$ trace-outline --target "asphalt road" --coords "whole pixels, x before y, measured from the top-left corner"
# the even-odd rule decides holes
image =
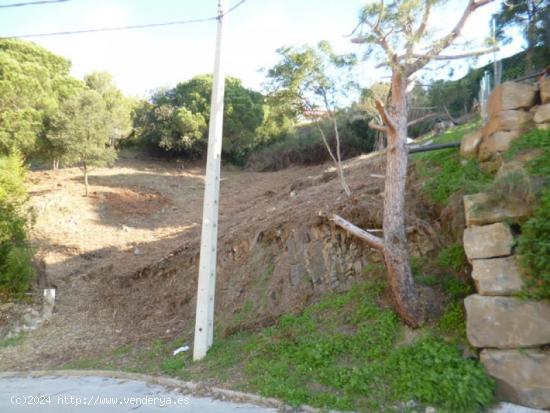
[[[132,412],[143,413],[166,412],[203,413],[276,413],[275,409],[260,407],[249,404],[239,404],[231,402],[190,396],[166,389],[157,385],[150,385],[144,382],[98,377],[14,377],[12,378],[0,378],[0,412],[62,413],[67,412],[105,413],[116,412]]]

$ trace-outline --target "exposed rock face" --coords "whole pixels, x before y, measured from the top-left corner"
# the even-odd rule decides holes
[[[495,205],[489,202],[489,196],[484,193],[478,193],[464,196],[465,217],[467,226],[490,224],[509,220],[518,221],[523,220],[531,214],[531,206],[527,202],[517,203],[501,202]]]
[[[523,282],[515,258],[511,257],[473,260],[472,265],[473,266],[472,277],[474,279],[478,293],[485,296],[512,295],[520,292],[523,287]]]
[[[550,103],[542,105],[541,105],[537,107],[536,111],[533,118],[534,122],[538,124],[550,122]]]
[[[477,156],[478,148],[482,141],[483,136],[481,130],[476,131],[469,134],[465,135],[461,142],[460,151],[462,157],[467,158],[474,158]]]
[[[499,257],[511,255],[513,239],[509,226],[502,223],[495,223],[495,224],[483,226],[475,226],[465,229],[464,233],[463,242],[466,255],[469,260],[485,258]]]
[[[498,112],[517,109],[528,109],[535,104],[537,88],[531,85],[521,83],[509,82],[504,82],[496,87],[489,98],[488,107],[488,111],[490,115],[498,114]]]
[[[495,153],[503,152],[509,149],[513,141],[521,136],[521,130],[513,130],[511,131],[500,131],[496,132],[482,140],[478,149],[479,159],[483,161],[490,159]]]
[[[550,409],[550,355],[549,351],[533,350],[498,350],[486,349],[481,352],[481,360],[489,374],[497,380],[497,394],[499,398],[526,406],[539,409]]]
[[[545,104],[550,103],[550,77],[548,77],[543,79],[539,82],[540,88],[540,95],[542,103]]]
[[[503,131],[519,131],[519,133],[524,132],[532,126],[531,122],[534,115],[531,111],[517,110],[506,110],[491,115],[488,123],[483,129],[483,133],[485,138],[489,137],[496,132]]]
[[[550,343],[550,303],[539,301],[528,301],[510,297],[492,297],[477,295],[471,295],[465,299],[465,306],[467,314],[467,335],[470,342],[473,346],[480,348],[488,347],[506,349],[511,348],[539,346]]]

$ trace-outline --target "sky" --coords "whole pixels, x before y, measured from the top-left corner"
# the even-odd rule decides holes
[[[72,61],[72,73],[77,79],[93,71],[107,71],[112,74],[118,87],[126,94],[145,98],[158,87],[171,87],[198,74],[212,72],[213,66],[216,26],[215,20],[196,24],[77,35],[33,38],[29,39]],[[338,53],[353,52],[364,54],[362,47],[351,43],[348,35],[357,24],[359,11],[368,0],[248,0],[225,17],[223,59],[226,74],[241,78],[246,86],[260,91],[265,81],[265,69],[274,65],[278,60],[276,49],[284,45],[316,44],[319,40],[328,40]],[[0,37],[104,27],[152,23],[216,16],[217,0],[69,0],[64,2],[23,7],[0,8]],[[488,37],[490,16],[500,7],[501,0],[497,0],[473,14],[465,27],[461,41],[478,41]],[[436,33],[452,26],[459,17],[466,0],[449,0],[448,6],[432,17],[431,23]],[[359,65],[357,80],[366,87],[385,73],[380,70],[374,70],[375,62],[367,60]],[[519,51],[519,44],[516,40],[499,52],[500,58]],[[468,65],[456,65],[455,77],[463,75]],[[0,0],[0,5],[17,3],[25,0]],[[226,0],[226,8],[236,5],[238,0]],[[448,70],[440,71],[434,77],[447,77]],[[484,57],[478,61],[478,65],[487,61]]]

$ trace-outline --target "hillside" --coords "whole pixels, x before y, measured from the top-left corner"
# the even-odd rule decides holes
[[[242,336],[268,328],[283,328],[282,320],[300,324],[305,316],[324,330],[334,323],[341,326],[334,333],[354,332],[359,327],[389,322],[385,340],[402,343],[421,359],[424,351],[442,353],[461,363],[460,348],[465,349],[462,310],[453,303],[470,289],[461,279],[463,260],[455,251],[452,219],[440,218],[443,207],[426,196],[414,165],[410,168],[407,222],[414,266],[429,313],[429,327],[418,334],[402,326],[389,309],[392,305],[384,286],[384,273],[379,254],[330,224],[320,213],[336,212],[364,228],[380,228],[383,181],[378,176],[383,170],[383,157],[371,154],[347,160],[345,165],[353,199],[345,198],[331,166],[293,167],[281,171],[260,173],[229,169],[223,172],[220,215],[220,235],[216,335],[222,354],[193,367],[187,357],[171,360],[170,351],[184,343],[192,343],[204,171],[198,166],[183,170],[174,163],[146,161],[131,155],[122,158],[114,168],[96,170],[90,178],[90,197],[84,198],[81,177],[76,169],[31,172],[27,180],[37,218],[32,238],[43,266],[42,282],[57,288],[56,314],[45,325],[0,346],[0,366],[1,370],[62,367],[119,369],[178,375],[258,391],[294,402],[349,408],[358,403],[380,403],[380,399],[357,401],[354,396],[341,402],[313,398],[305,392],[302,396],[253,385],[232,364],[243,362],[234,358]],[[357,295],[370,285],[381,295],[365,295],[367,307],[354,309]],[[448,264],[434,264],[445,253],[456,268],[449,275]],[[401,356],[388,354],[387,369]],[[365,312],[364,319],[350,320],[348,316]],[[313,329],[304,337],[319,337]],[[373,346],[388,346],[374,338]],[[446,344],[436,337],[446,337],[452,344]],[[370,355],[358,353],[359,361]],[[326,340],[334,339],[327,329]],[[440,374],[457,374],[445,369]],[[455,131],[445,137],[455,139]],[[421,360],[416,368],[424,368]]]

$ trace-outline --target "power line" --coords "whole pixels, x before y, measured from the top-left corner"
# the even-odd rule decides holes
[[[217,20],[217,17],[210,17],[208,18],[196,19],[173,21],[167,22],[122,26],[114,27],[94,28],[69,31],[42,33],[24,35],[8,36],[4,38],[22,38],[41,37],[45,37],[91,33],[114,31],[118,31],[134,29],[157,27],[175,25],[180,25]]]
[[[35,1],[18,3],[17,3],[2,5],[0,5],[0,8],[11,8],[27,6],[36,5],[40,5],[53,3],[57,3],[66,2],[70,0],[43,0],[39,1]]]
[[[134,29],[148,28],[166,26],[191,24],[218,20],[220,16],[212,16],[212,17],[193,19],[154,23],[135,25],[121,26],[98,28],[83,29],[70,31],[28,34],[23,35],[7,36],[2,38],[26,38],[45,37],[91,33],[114,31],[120,31]],[[248,0],[242,0],[226,11],[223,15],[226,15],[233,11]],[[51,0],[52,2],[67,1],[69,0]]]

